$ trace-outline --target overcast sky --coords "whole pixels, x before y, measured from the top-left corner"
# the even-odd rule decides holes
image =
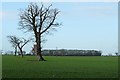
[[[61,27],[57,29],[57,32],[53,32],[52,31],[53,35],[44,36],[47,40],[47,42],[43,44],[43,49],[56,49],[56,47],[59,49],[63,48],[66,49],[91,49],[100,50],[104,53],[103,54],[113,53],[113,54],[118,51],[118,3],[116,2],[54,2],[52,8],[57,8],[61,11],[57,19],[58,22],[62,22],[62,26],[59,26]],[[1,18],[2,16],[2,44],[0,43],[2,45],[2,49],[6,51],[9,50],[14,50],[9,43],[6,37],[8,35],[16,35],[20,37],[24,37],[26,38],[33,37],[31,33],[24,33],[23,31],[16,29],[20,26],[18,25],[19,17],[19,9],[25,9],[29,3],[23,2],[22,3],[18,2],[5,2],[3,3],[2,4],[2,12],[0,12],[0,16]],[[24,47],[24,51],[25,49],[28,53],[30,51],[33,43],[29,43]],[[44,2],[45,6],[47,6],[51,3],[45,3]],[[1,15],[2,14],[3,12],[3,15]]]

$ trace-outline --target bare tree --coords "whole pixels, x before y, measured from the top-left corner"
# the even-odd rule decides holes
[[[20,14],[20,19],[19,23],[21,27],[20,28],[20,29],[24,29],[29,32],[30,31],[32,31],[34,33],[36,45],[37,45],[37,54],[39,57],[39,61],[42,60],[40,61],[45,61],[45,60],[42,56],[41,52],[41,48],[42,38],[43,34],[48,33],[52,30],[53,30],[60,25],[59,23],[55,21],[57,17],[57,16],[60,11],[57,9],[56,8],[52,9],[51,8],[52,5],[48,6],[49,7],[44,8],[43,4],[41,2],[41,7],[40,7],[35,3],[31,3],[29,4],[27,9],[23,10],[22,11]]]
[[[17,53],[17,44],[19,43],[19,39],[15,36],[7,36],[7,37],[9,41],[12,45],[12,48],[13,46],[15,50],[14,54],[15,52],[15,57]]]
[[[19,41],[17,45],[20,51],[21,56],[23,57],[23,47],[31,40],[27,40],[23,38],[20,40]]]
[[[21,56],[23,57],[23,49],[22,51],[23,47],[32,39],[27,40],[23,38],[21,39],[15,36],[7,36],[9,40],[9,41],[15,49],[15,57],[17,52],[17,46],[19,48]]]

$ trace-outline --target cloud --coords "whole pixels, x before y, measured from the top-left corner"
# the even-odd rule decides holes
[[[4,11],[0,11],[0,18],[3,18],[8,15],[8,12]]]
[[[114,9],[114,7],[104,7],[106,6],[102,7],[87,7],[81,6],[83,7],[79,6],[77,8],[66,11],[64,10],[65,11],[61,11],[61,15],[70,17],[74,16],[78,16],[79,18],[79,16],[92,17],[98,17],[96,18],[101,17],[111,17],[115,15],[117,15],[117,9]]]
[[[1,15],[2,19],[9,20],[13,20],[18,18],[18,13],[15,11],[6,11],[2,10],[4,11],[0,12],[0,17]]]
[[[90,17],[89,16],[93,17],[91,16],[96,17],[105,17],[110,16],[108,17],[115,15],[117,15],[117,9],[118,11],[117,6],[117,2],[116,5],[112,6],[103,5],[103,6],[100,5],[96,6],[92,5],[86,6],[79,6],[72,11],[72,15],[74,11],[75,14],[73,15],[77,15],[80,16],[78,15],[84,16]]]
[[[100,10],[104,11],[109,10],[113,10],[113,7],[108,7],[102,6],[98,7],[94,7],[90,6],[92,7],[81,7],[78,9],[83,10],[94,10],[92,11]]]

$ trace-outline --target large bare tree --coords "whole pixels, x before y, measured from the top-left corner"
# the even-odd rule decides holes
[[[15,36],[7,36],[9,40],[9,41],[15,49],[15,57],[17,52],[17,47],[18,47],[21,55],[23,58],[23,47],[32,39],[27,40],[23,38],[21,39]]]
[[[19,23],[21,27],[19,28],[24,29],[29,32],[30,31],[32,31],[34,33],[36,45],[37,45],[37,54],[39,57],[39,61],[42,60],[40,61],[44,61],[46,60],[42,57],[41,50],[41,45],[42,47],[41,43],[43,34],[50,32],[50,31],[55,29],[56,27],[60,25],[57,21],[56,23],[56,20],[57,16],[60,11],[57,9],[56,8],[52,9],[51,6],[53,5],[47,6],[49,7],[44,7],[44,6],[41,2],[41,6],[40,7],[35,3],[30,3],[26,9],[21,11],[20,15],[20,19]]]

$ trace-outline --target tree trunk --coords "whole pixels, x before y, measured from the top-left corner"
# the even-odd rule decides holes
[[[41,48],[41,36],[39,34],[36,39],[37,47],[37,54],[39,58],[37,59],[40,61],[45,61],[45,60],[42,56],[41,51],[42,53]]]
[[[15,57],[17,53],[17,45],[15,48]]]
[[[20,50],[21,57],[23,57],[23,53],[22,48],[19,48]]]

